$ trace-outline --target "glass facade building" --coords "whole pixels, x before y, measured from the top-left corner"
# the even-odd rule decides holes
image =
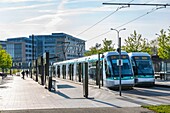
[[[0,41],[0,45],[2,48],[6,50],[6,45],[7,47],[6,41]]]
[[[50,60],[51,64],[53,62],[67,60],[75,58],[82,57],[84,55],[85,49],[85,41],[74,37],[70,35],[63,33],[53,33],[50,35],[34,35],[34,39],[36,42],[36,46],[37,46],[34,51],[36,51],[35,54],[36,52],[35,56],[36,58],[46,52],[50,52],[49,53],[51,59]],[[31,39],[32,39],[32,36],[28,37]]]
[[[8,53],[12,56],[13,62],[13,67],[16,68],[27,68],[30,61],[31,63],[32,59],[32,45],[31,41],[32,42],[29,38],[25,37],[19,37],[17,38],[11,38],[7,39],[7,49],[6,49]]]
[[[16,68],[20,68],[25,69],[23,68],[28,68],[33,59],[36,59],[40,56],[42,56],[45,52],[49,52],[50,62],[51,63],[58,61],[60,61],[72,59],[76,58],[81,57],[84,55],[85,49],[85,41],[67,34],[63,33],[53,33],[50,35],[32,35],[27,38],[28,37],[9,38],[5,41],[0,41],[0,43],[4,49],[6,49],[8,53],[12,56],[13,62],[13,67]],[[33,49],[34,47],[34,51]]]

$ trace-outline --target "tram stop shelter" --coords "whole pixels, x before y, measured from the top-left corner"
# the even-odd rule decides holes
[[[162,59],[156,54],[155,54],[151,56],[153,62],[155,73],[155,77],[156,79],[159,78],[162,80],[170,80],[170,59],[166,60]]]

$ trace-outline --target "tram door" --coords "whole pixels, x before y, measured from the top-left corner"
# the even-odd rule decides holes
[[[60,66],[57,66],[57,75],[59,79],[60,77]]]
[[[78,76],[79,82],[82,82],[82,63],[79,63],[77,68],[78,72]]]
[[[71,64],[69,64],[69,65],[68,69],[69,67],[68,72],[69,76],[69,80],[71,80]]]

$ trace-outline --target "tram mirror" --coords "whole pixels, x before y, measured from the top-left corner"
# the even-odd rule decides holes
[[[103,54],[101,58],[104,58],[104,56]]]

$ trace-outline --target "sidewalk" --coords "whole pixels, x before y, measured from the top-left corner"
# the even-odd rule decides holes
[[[156,79],[155,82],[155,86],[162,87],[170,87],[170,80],[166,80]]]
[[[102,90],[97,88],[91,87],[89,87],[89,99],[84,98],[83,95],[83,86],[81,85],[68,82],[60,80],[57,80],[57,87],[56,92],[50,92],[42,86],[30,78],[25,77],[24,81],[21,77],[15,76],[10,76],[5,79],[4,84],[0,85],[0,108],[3,112],[0,113],[7,113],[11,111],[5,111],[8,110],[23,110],[28,113],[28,109],[31,113],[35,113],[42,110],[45,113],[46,109],[48,109],[52,111],[55,109],[59,109],[64,112],[68,111],[72,112],[76,110],[79,110],[76,112],[84,111],[84,112],[81,113],[85,113],[85,112],[83,108],[88,108],[89,110],[98,109],[99,113],[100,113],[101,110],[103,112],[108,110],[107,109],[107,108],[111,109],[115,109],[115,112],[112,110],[109,113],[112,111],[112,113],[122,112],[132,113],[143,112],[151,112],[148,110],[140,107],[140,102],[139,104],[128,101],[123,99],[125,97],[120,97],[120,96],[110,91],[102,89]],[[103,108],[103,111],[100,108]],[[35,109],[39,109],[40,110],[35,110]],[[52,113],[54,112],[50,112],[48,113]],[[12,113],[15,111],[11,112]]]

